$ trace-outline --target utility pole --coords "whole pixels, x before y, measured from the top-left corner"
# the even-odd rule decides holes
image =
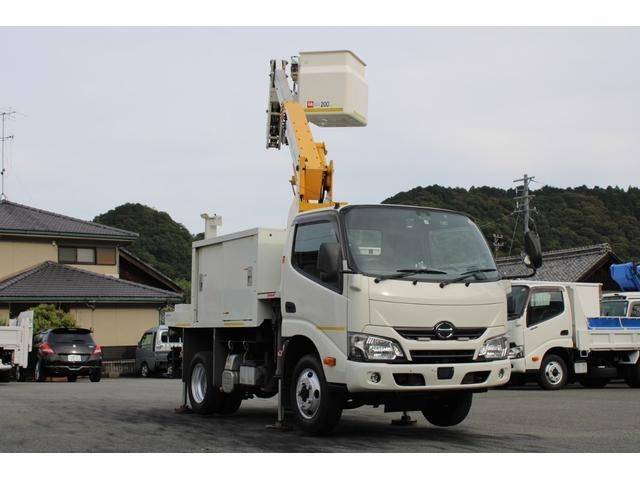
[[[504,238],[502,234],[498,234],[494,233],[492,234],[493,238],[494,255],[497,259],[499,249],[505,245],[503,238]]]
[[[7,112],[0,112],[1,120],[0,148],[1,152],[1,162],[0,171],[1,181],[0,200],[4,200],[7,198],[5,192],[5,174],[6,170],[5,167],[5,142],[14,138],[13,135],[6,136],[5,131],[5,120],[17,112],[13,111],[9,111]]]
[[[523,183],[523,187],[522,194],[515,197],[516,203],[516,209],[514,214],[524,213],[524,233],[526,234],[529,230],[530,216],[531,212],[536,213],[538,212],[535,208],[531,209],[530,205],[530,201],[535,195],[530,194],[530,187],[529,189],[530,182],[536,177],[530,177],[525,173],[521,179],[514,180],[514,183]],[[520,202],[521,199],[522,205]],[[516,191],[517,193],[517,186]]]

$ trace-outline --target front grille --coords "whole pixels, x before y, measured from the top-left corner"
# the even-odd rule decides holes
[[[413,363],[424,364],[440,364],[463,363],[473,362],[474,350],[411,350],[410,353]]]
[[[426,328],[396,328],[395,330],[403,337],[410,340],[443,340],[436,336],[433,328],[430,327]],[[448,340],[473,340],[482,336],[485,332],[486,328],[483,327],[479,328],[455,328],[453,334]]]

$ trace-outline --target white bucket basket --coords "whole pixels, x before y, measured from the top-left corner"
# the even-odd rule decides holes
[[[301,52],[299,56],[298,90],[298,100],[303,107],[307,117],[310,122],[323,127],[342,127],[363,126],[367,125],[368,87],[365,78],[365,63],[350,51],[345,50],[339,51]]]

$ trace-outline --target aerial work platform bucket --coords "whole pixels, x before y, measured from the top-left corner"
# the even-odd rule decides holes
[[[610,266],[610,273],[611,277],[618,285],[622,291],[640,291],[640,266],[630,262],[623,264],[614,264]]]
[[[298,100],[304,109],[308,121],[322,127],[335,127],[366,126],[367,122],[368,88],[365,78],[365,63],[352,52],[347,50],[335,51],[303,52],[299,53],[298,92]]]

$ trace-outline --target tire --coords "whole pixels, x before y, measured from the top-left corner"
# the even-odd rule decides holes
[[[77,381],[77,375],[73,374],[69,374],[67,377],[67,381],[70,383],[73,383]]]
[[[46,381],[46,371],[43,365],[42,364],[41,360],[38,360],[35,367],[34,372],[34,381],[38,382],[42,382]]]
[[[101,381],[102,373],[102,372],[101,368],[97,370],[95,370],[91,373],[89,377],[91,382],[96,383]]]
[[[341,417],[344,401],[341,395],[330,392],[321,363],[315,355],[305,355],[296,364],[290,384],[290,404],[295,416],[295,420],[299,427],[307,433],[315,435],[319,435],[328,433],[335,428]]]
[[[640,388],[640,359],[636,364],[627,368],[625,374],[625,381],[629,387],[634,388]]]
[[[192,410],[196,413],[203,415],[222,412],[224,405],[224,399],[221,392],[212,384],[212,356],[211,352],[199,352],[194,357],[190,366],[187,382],[189,399]]]
[[[25,382],[26,380],[26,373],[24,368],[22,367],[17,367],[15,371],[15,378],[16,382]]]
[[[540,387],[546,390],[560,390],[565,386],[568,380],[569,372],[565,361],[560,356],[553,354],[549,354],[544,357],[541,363],[538,373],[538,383]]]
[[[147,378],[151,376],[150,375],[151,373],[147,363],[145,362],[144,361],[141,365],[140,370],[140,374],[143,378]]]
[[[609,383],[610,379],[606,378],[599,378],[586,376],[582,378],[578,378],[578,382],[585,388],[603,388]]]
[[[456,392],[427,401],[427,406],[422,412],[426,420],[433,425],[440,427],[449,427],[454,426],[460,423],[467,417],[472,405],[473,394],[470,392]]]

